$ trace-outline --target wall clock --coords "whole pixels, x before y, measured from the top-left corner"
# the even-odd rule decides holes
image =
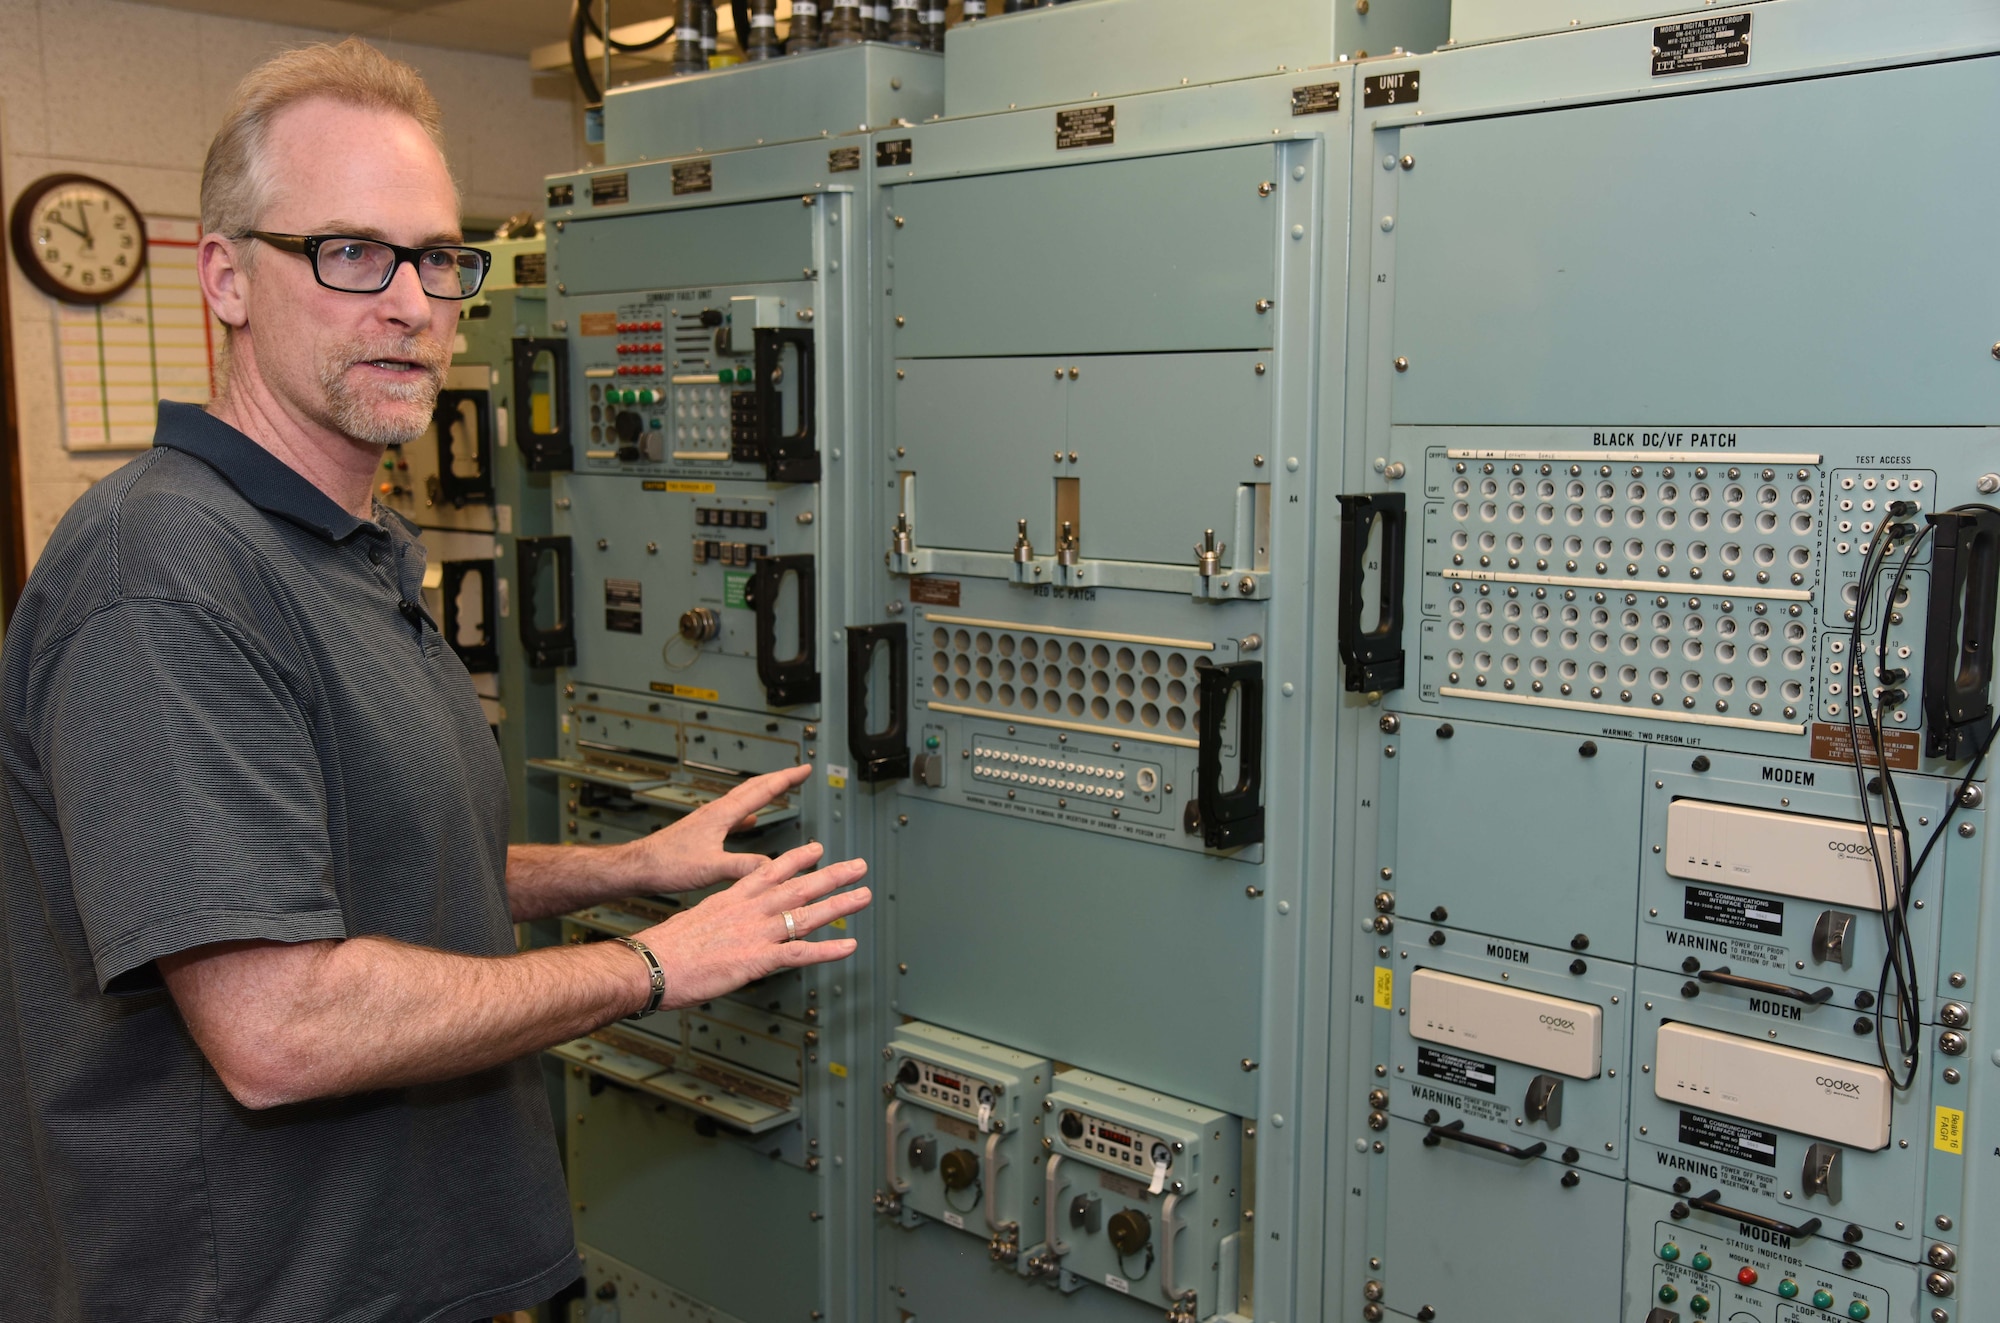
[[[109,183],[79,174],[54,174],[35,181],[18,197],[12,214],[11,233],[14,255],[30,281],[53,297],[71,303],[97,304],[109,301],[129,288],[139,277],[146,263],[145,222],[133,202]]]

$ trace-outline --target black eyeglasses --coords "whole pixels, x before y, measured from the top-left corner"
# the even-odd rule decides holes
[[[460,245],[406,247],[360,236],[286,234],[252,230],[239,237],[258,239],[280,250],[308,256],[319,284],[339,292],[372,294],[387,290],[401,264],[408,262],[417,271],[422,287],[430,297],[459,301],[477,295],[493,259],[486,250]]]

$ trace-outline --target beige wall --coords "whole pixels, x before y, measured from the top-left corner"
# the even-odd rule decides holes
[[[259,60],[284,47],[329,38],[325,32],[104,0],[0,0],[0,175],[7,212],[22,188],[47,173],[74,170],[107,179],[149,214],[196,216],[200,170],[207,143],[235,85]],[[532,75],[525,60],[384,43],[384,49],[422,70],[443,107],[448,156],[461,185],[467,217],[495,220],[538,203],[540,178],[580,161],[578,113],[567,76]],[[31,563],[62,514],[84,489],[132,457],[105,453],[70,456],[62,446],[52,304],[8,260],[27,541]]]

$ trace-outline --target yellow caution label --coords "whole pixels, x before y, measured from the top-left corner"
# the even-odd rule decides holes
[[[835,1062],[828,1065],[829,1073],[839,1078],[846,1078],[848,1075],[848,1069],[842,1064]]]
[[[713,494],[716,490],[715,484],[711,482],[676,480],[645,480],[642,484],[643,490],[685,494]]]
[[[831,920],[829,926],[833,928],[844,931],[848,927],[846,919],[844,917]]]
[[[551,398],[547,393],[537,393],[530,396],[531,429],[539,435],[548,435],[553,429]]]
[[[1374,1005],[1379,1009],[1390,1010],[1393,1002],[1393,972],[1390,968],[1377,966],[1374,971]]]
[[[648,686],[652,691],[676,697],[708,702],[719,702],[719,691],[661,682],[653,682]]]
[[[1964,1152],[1965,1126],[1965,1112],[1940,1105],[1936,1110],[1934,1146],[1937,1150],[1961,1156]]]
[[[846,787],[847,783],[847,777],[829,774],[826,779],[829,787],[836,789],[841,789]]]

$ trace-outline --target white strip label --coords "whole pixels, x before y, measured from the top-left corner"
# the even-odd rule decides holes
[[[1154,1164],[1151,1182],[1148,1188],[1148,1194],[1159,1195],[1164,1188],[1168,1167],[1167,1161],[1159,1161]]]
[[[812,0],[794,0],[791,11],[793,17],[816,17],[820,12],[819,5]]]
[[[963,1230],[965,1225],[964,1217],[956,1213],[948,1210],[943,1213],[943,1220],[952,1228]]]
[[[990,1133],[991,1127],[992,1105],[990,1101],[982,1101],[979,1106],[978,1117],[978,1128],[981,1133]]]
[[[1112,1274],[1107,1274],[1104,1279],[1105,1284],[1113,1290],[1130,1295],[1130,1284],[1127,1280]]]
[[[775,30],[777,21],[775,13],[753,13],[750,17],[752,29],[766,28]]]

